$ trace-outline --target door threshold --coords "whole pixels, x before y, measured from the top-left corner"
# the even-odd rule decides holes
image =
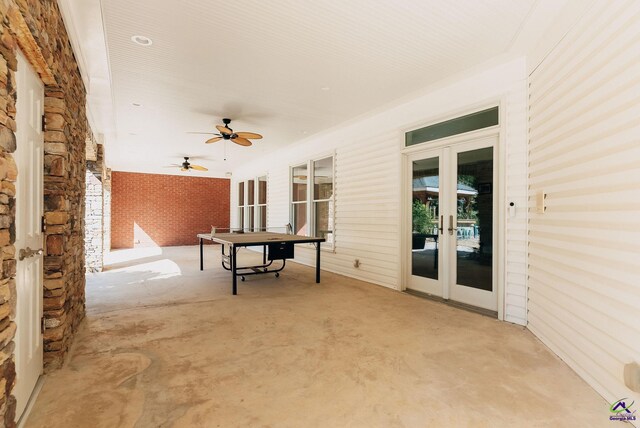
[[[498,315],[497,311],[493,311],[483,308],[478,307],[471,305],[447,299],[427,293],[415,290],[409,289],[405,289],[404,292],[411,295],[422,298],[438,302],[443,303],[449,306],[475,313],[492,318],[497,319]]]

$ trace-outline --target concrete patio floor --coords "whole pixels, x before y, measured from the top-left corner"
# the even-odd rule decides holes
[[[239,284],[239,295],[231,296],[230,275],[219,266],[219,247],[206,247],[206,270],[199,272],[197,246],[127,250],[111,253],[112,263],[106,272],[87,276],[87,315],[64,367],[46,376],[44,385],[25,427],[479,427],[611,427],[607,403],[526,329],[449,306],[323,271],[322,284],[315,285],[313,269],[291,263],[277,280],[273,275],[252,277]],[[256,257],[245,250],[239,260]]]

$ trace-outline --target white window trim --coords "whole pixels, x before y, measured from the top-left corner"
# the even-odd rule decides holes
[[[315,202],[332,202],[334,209],[331,218],[333,225],[332,235],[333,239],[331,243],[323,243],[321,247],[323,251],[335,252],[336,234],[335,208],[336,204],[335,193],[336,195],[336,177],[335,173],[336,167],[336,155],[335,150],[324,154],[319,155],[305,161],[293,163],[289,167],[289,215],[290,223],[293,224],[293,207],[297,204],[306,204],[306,215],[308,226],[309,234],[316,234],[315,227]],[[333,189],[331,198],[325,199],[315,199],[313,194],[315,173],[314,166],[314,162],[331,157],[332,163],[332,179]],[[306,199],[302,201],[293,201],[293,169],[302,166],[307,166],[307,192]],[[311,248],[314,244],[305,244]]]

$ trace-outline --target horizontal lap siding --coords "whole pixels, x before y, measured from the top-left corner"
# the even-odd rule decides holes
[[[335,162],[335,196],[336,200],[335,221],[336,240],[334,253],[326,251],[322,253],[322,263],[323,269],[347,275],[392,288],[398,288],[399,265],[400,203],[399,187],[400,155],[398,147],[397,135],[393,133],[382,138],[354,142],[344,148],[337,148]],[[296,248],[296,261],[310,265],[315,264],[315,253],[312,248]],[[279,178],[284,184],[274,182],[275,188],[288,191],[288,175],[279,174]],[[356,269],[353,265],[354,259],[359,259],[360,267]],[[284,198],[279,195],[272,195],[280,201]],[[288,211],[285,215],[288,222]]]
[[[626,363],[640,360],[640,230],[636,222],[640,208],[640,2],[600,0],[534,72],[530,79],[529,204],[529,327],[537,335],[610,402],[627,396],[640,402],[640,394],[628,390],[623,382],[623,368]],[[545,214],[536,213],[536,194],[543,191],[547,194]]]
[[[510,95],[506,98],[505,115],[506,119],[505,170],[505,207],[506,212],[505,237],[505,282],[504,315],[505,320],[525,326],[527,322],[527,292],[526,283],[527,279],[526,270],[527,254],[527,173],[527,136],[519,131],[527,124],[527,109],[528,103],[526,91],[521,89],[523,82],[517,82],[509,92]],[[514,215],[510,214],[507,207],[510,203],[514,203],[515,211]]]

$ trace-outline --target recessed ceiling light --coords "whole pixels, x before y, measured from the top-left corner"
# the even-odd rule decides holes
[[[302,132],[303,136],[304,135],[308,134],[308,131],[304,130]]]
[[[149,46],[153,43],[151,39],[147,37],[140,35],[135,35],[131,37],[131,40],[135,43],[142,46]]]
[[[321,88],[322,91],[326,91],[325,92],[330,90],[331,89],[327,86],[325,86]]]

